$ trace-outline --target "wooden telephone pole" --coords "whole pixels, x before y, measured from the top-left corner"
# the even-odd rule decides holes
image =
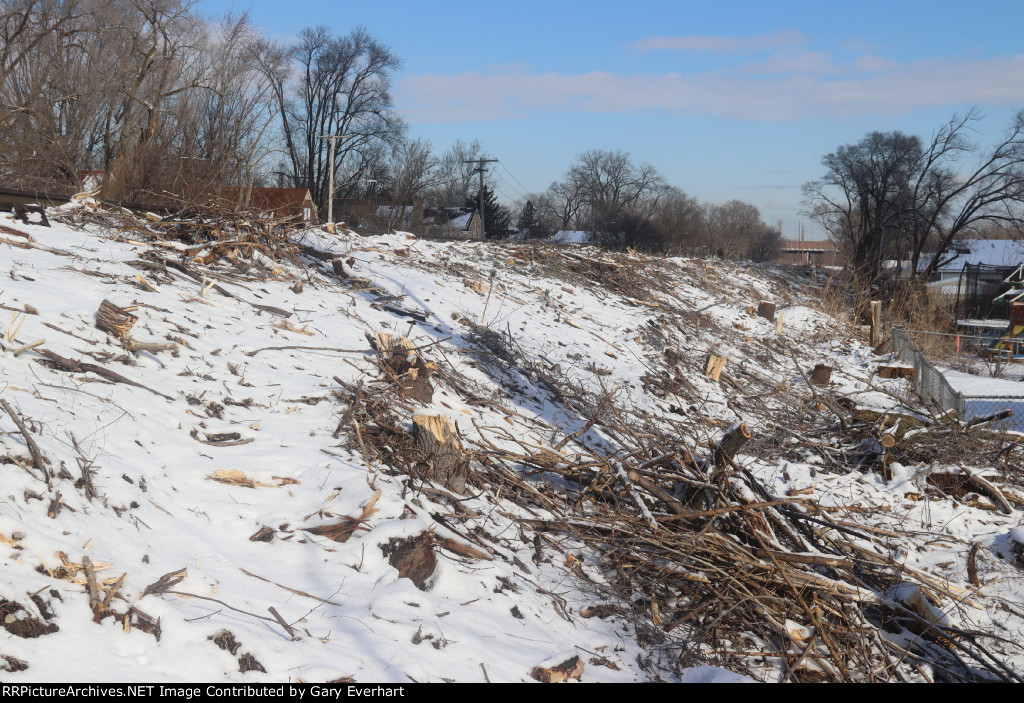
[[[482,237],[486,239],[485,220],[484,189],[483,175],[486,170],[484,164],[498,161],[498,159],[476,159],[472,160],[464,160],[464,163],[476,163],[477,167],[473,173],[479,173],[480,180],[479,197],[479,205]]]
[[[337,140],[347,138],[353,135],[339,135],[334,134],[330,135],[317,135],[321,139],[330,139],[330,150],[329,161],[330,165],[329,178],[328,215],[328,224],[333,224],[334,177],[335,171],[335,150]]]

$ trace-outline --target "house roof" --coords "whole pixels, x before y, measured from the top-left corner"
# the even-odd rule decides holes
[[[551,237],[550,241],[563,244],[586,244],[590,242],[590,232],[586,231],[572,230],[561,230]]]
[[[990,240],[974,239],[955,242],[942,258],[946,259],[955,254],[952,259],[943,264],[939,270],[960,272],[965,264],[982,264],[1007,267],[1016,266],[1024,262],[1024,241],[1008,240]],[[932,262],[933,255],[922,256],[918,264],[918,269],[923,270]]]
[[[251,192],[250,205],[252,209],[278,216],[286,216],[303,207],[311,207],[312,203],[309,190],[304,188],[252,188]],[[226,187],[221,189],[221,197],[233,202],[237,202],[240,189],[236,187]]]
[[[469,228],[472,218],[476,211],[471,211],[458,214],[450,219],[447,224],[452,228],[465,230]]]

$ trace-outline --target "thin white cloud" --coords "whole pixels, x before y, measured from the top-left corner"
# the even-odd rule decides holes
[[[413,122],[476,121],[527,118],[545,112],[615,113],[636,114],[662,111],[682,115],[712,115],[741,120],[766,121],[790,121],[805,117],[848,117],[877,114],[892,115],[923,107],[970,104],[1001,106],[1024,105],[1024,55],[979,60],[963,58],[900,64],[876,58],[847,66],[838,74],[818,56],[803,56],[803,70],[796,66],[788,73],[742,70],[729,74],[718,71],[694,75],[668,74],[623,75],[598,71],[581,74],[537,74],[515,71],[492,74],[469,72],[449,76],[432,74],[405,77],[396,84],[397,107]]]
[[[685,36],[653,36],[642,39],[630,45],[631,48],[641,51],[658,51],[665,50],[722,53],[751,53],[804,44],[808,40],[800,30],[790,29],[766,34],[747,36],[703,36],[699,35]]]
[[[881,73],[895,69],[899,67],[899,63],[894,60],[871,54],[867,54],[856,58],[852,64],[854,69],[859,72],[870,73]]]
[[[834,114],[898,114],[915,108],[968,103],[986,105],[1014,106],[1024,104],[1024,54],[1014,56],[977,60],[935,60],[921,61],[899,66],[886,72],[862,78],[824,82],[815,93],[815,103],[823,111]]]
[[[850,73],[850,69],[835,63],[827,53],[807,51],[801,48],[792,47],[773,52],[763,61],[749,64],[743,68],[743,72],[752,75],[790,74],[839,75]]]

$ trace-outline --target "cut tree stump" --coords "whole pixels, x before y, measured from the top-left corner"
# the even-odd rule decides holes
[[[882,378],[891,379],[907,379],[912,380],[914,377],[914,368],[910,366],[890,365],[879,365],[877,369],[877,375]]]
[[[819,363],[814,368],[812,372],[811,379],[812,384],[819,386],[829,385],[833,368],[828,365]]]
[[[729,428],[715,447],[712,462],[717,473],[723,471],[729,463],[752,436],[750,429],[745,423],[737,422]]]
[[[876,347],[880,344],[882,337],[882,301],[870,301],[870,335],[869,339],[871,347]]]
[[[172,343],[153,343],[139,342],[131,338],[130,331],[139,318],[134,315],[105,299],[101,304],[96,314],[96,326],[101,330],[117,338],[127,350],[134,352],[143,351],[153,352],[160,351],[177,351],[179,345]]]
[[[714,354],[709,354],[706,365],[705,374],[715,382],[719,382],[722,372],[727,361],[727,359]]]
[[[889,428],[883,431],[879,438],[880,444],[886,449],[893,449],[902,435],[898,435],[901,424],[901,422],[898,418],[895,423]]]
[[[130,340],[130,331],[139,318],[105,299],[101,303],[96,314],[96,326],[101,330],[115,337],[122,342]]]
[[[459,494],[464,492],[469,470],[469,458],[457,436],[451,421],[440,413],[423,411],[413,414],[413,437],[421,455],[421,459],[415,467],[419,478],[430,480]]]
[[[418,352],[414,351],[414,346],[404,337],[379,330],[371,337],[367,336],[373,347],[377,350],[382,367],[398,384],[407,395],[425,405],[432,403],[434,388],[430,380],[431,364],[423,359]]]
[[[776,308],[776,304],[762,301],[758,303],[757,315],[762,318],[766,319],[771,322],[775,321]]]

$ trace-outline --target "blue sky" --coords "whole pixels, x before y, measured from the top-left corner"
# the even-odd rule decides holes
[[[307,26],[326,24],[341,35],[360,25],[403,57],[404,67],[393,83],[396,106],[410,124],[412,135],[425,137],[441,152],[456,139],[479,139],[489,153],[501,160],[499,194],[511,202],[523,191],[541,191],[562,174],[577,154],[592,148],[623,150],[656,166],[670,181],[698,199],[721,202],[735,197],[757,205],[768,223],[782,219],[785,237],[796,236],[801,184],[821,174],[821,156],[874,130],[898,130],[926,137],[955,113],[977,106],[986,115],[977,138],[983,144],[997,139],[1024,102],[1024,1],[962,1],[754,2],[559,1],[479,2],[361,2],[200,0],[197,9],[211,15],[248,8],[253,21],[274,38],[285,39]]]

